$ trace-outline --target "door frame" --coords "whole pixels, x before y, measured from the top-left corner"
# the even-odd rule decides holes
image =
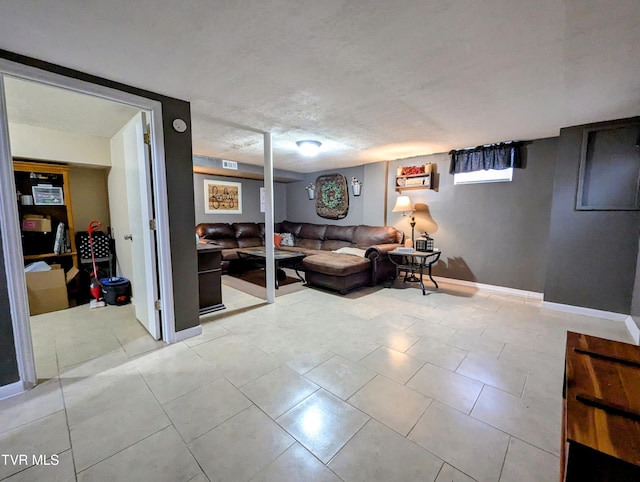
[[[151,147],[152,151],[152,177],[154,184],[154,196],[153,200],[156,222],[156,237],[161,317],[162,339],[168,343],[176,342],[175,322],[168,211],[167,184],[165,162],[162,104],[158,101],[108,87],[81,80],[0,58],[0,153],[0,223],[3,227],[2,238],[9,296],[20,378],[25,389],[36,384],[35,362],[29,320],[29,312],[17,207],[15,200],[15,184],[10,146],[6,105],[4,95],[4,75],[69,90],[125,104],[150,112]]]

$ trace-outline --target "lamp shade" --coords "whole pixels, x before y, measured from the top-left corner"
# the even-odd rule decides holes
[[[393,212],[413,212],[414,210],[409,196],[402,195],[397,198],[396,203],[392,211]]]

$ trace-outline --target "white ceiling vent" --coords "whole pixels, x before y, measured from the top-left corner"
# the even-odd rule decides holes
[[[238,163],[235,161],[226,160],[222,160],[222,167],[225,169],[237,170],[238,168]]]

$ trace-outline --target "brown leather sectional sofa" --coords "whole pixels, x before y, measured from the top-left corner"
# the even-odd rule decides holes
[[[394,266],[389,260],[386,253],[403,243],[404,237],[402,232],[388,226],[380,227],[361,225],[344,226],[283,221],[274,226],[275,233],[292,233],[294,240],[294,246],[282,246],[277,249],[300,252],[306,255],[302,262],[302,268],[308,285],[314,285],[336,290],[343,294],[355,288],[367,285],[373,286],[377,283],[391,278],[395,272]],[[222,271],[233,271],[235,267],[243,262],[236,253],[239,249],[264,245],[264,223],[201,223],[195,229],[200,239],[223,247]],[[341,248],[356,248],[361,255],[335,252]]]

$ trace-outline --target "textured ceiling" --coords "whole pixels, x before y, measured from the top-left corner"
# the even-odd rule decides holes
[[[387,0],[302,2],[298,0],[138,0],[134,1],[60,0],[53,2],[0,0],[0,48],[24,54],[192,102],[194,153],[257,164],[262,163],[262,138],[255,130],[273,132],[275,167],[305,172],[420,155],[491,142],[556,136],[561,127],[640,114],[640,2],[636,0],[482,0]],[[294,141],[307,138],[323,142],[322,154],[311,160],[299,156]]]

